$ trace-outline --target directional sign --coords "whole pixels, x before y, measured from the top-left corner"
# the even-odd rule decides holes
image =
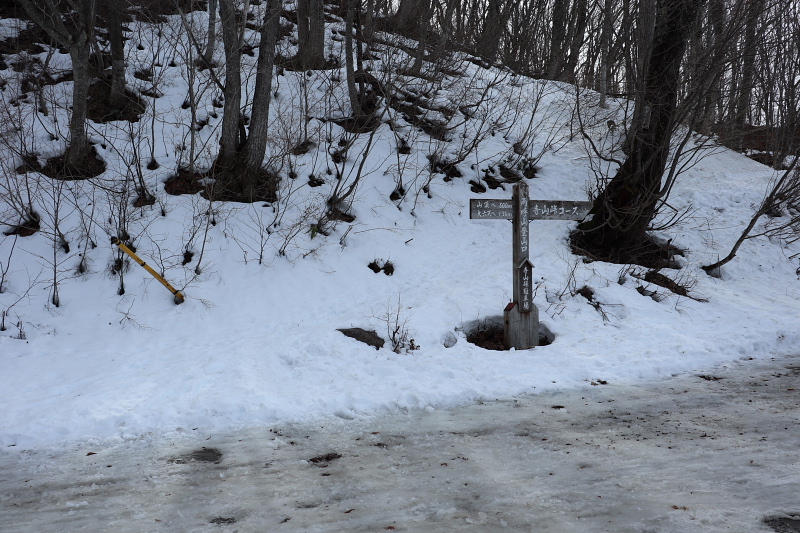
[[[592,202],[582,201],[554,200],[528,200],[528,220],[581,220],[587,215],[592,206]],[[513,220],[513,201],[500,199],[470,199],[470,219],[498,219]]]
[[[533,302],[532,272],[533,266],[529,258],[529,220],[582,220],[590,210],[593,203],[584,201],[552,200],[529,200],[528,186],[524,181],[514,184],[512,199],[470,199],[470,219],[499,219],[512,221],[513,231],[513,301],[504,309],[504,343],[507,348],[526,349],[537,346],[539,327],[538,310]]]
[[[531,281],[532,277],[532,265],[529,259],[529,229],[528,186],[524,182],[514,186],[512,199],[513,247],[513,294],[514,300],[519,306],[519,312],[529,312],[533,306]]]
[[[532,278],[532,272],[533,264],[526,257],[521,264],[517,266],[515,274],[514,284],[519,294],[515,299],[519,304],[520,308],[520,312],[526,313],[531,311],[533,307]]]

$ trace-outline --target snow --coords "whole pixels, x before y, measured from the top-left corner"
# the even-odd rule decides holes
[[[441,410],[430,408],[352,421],[331,418],[308,423],[282,423],[269,427],[223,432],[189,429],[178,435],[146,434],[122,443],[77,442],[56,450],[5,449],[0,456],[0,475],[5,489],[0,495],[0,518],[6,531],[42,533],[107,529],[123,532],[154,531],[324,532],[333,531],[462,531],[683,532],[770,531],[763,519],[792,517],[800,484],[800,454],[796,445],[797,393],[800,383],[800,358],[729,362],[704,374],[625,384],[598,384]]]
[[[210,204],[199,196],[168,196],[161,185],[188,156],[185,69],[168,66],[175,42],[158,40],[150,27],[135,27],[130,45],[147,44],[129,64],[132,85],[148,88],[153,84],[133,79],[133,71],[158,63],[155,74],[162,94],[139,123],[91,124],[91,130],[109,170],[97,181],[55,182],[30,172],[21,197],[14,168],[21,160],[3,147],[2,218],[9,225],[19,222],[15,211],[29,197],[42,217],[43,230],[30,237],[0,236],[1,312],[7,312],[0,336],[0,448],[31,473],[54,466],[50,459],[87,446],[110,450],[117,463],[143,440],[157,442],[147,453],[174,454],[188,434],[207,435],[211,443],[258,439],[278,452],[289,448],[278,439],[264,440],[268,428],[324,426],[352,430],[374,424],[384,436],[405,412],[411,426],[431,413],[496,398],[534,403],[605,390],[635,392],[640,384],[746,360],[752,364],[799,352],[797,245],[761,236],[746,243],[716,279],[699,268],[726,254],[758,205],[774,172],[740,155],[712,145],[678,179],[668,204],[683,216],[675,226],[656,234],[687,251],[679,270],[662,271],[690,289],[692,300],[641,280],[646,269],[583,260],[571,253],[566,239],[575,222],[531,221],[531,256],[537,288],[534,301],[555,342],[530,350],[494,352],[467,343],[465,328],[500,316],[511,294],[511,225],[503,220],[470,221],[469,198],[511,198],[510,186],[477,195],[467,184],[515,155],[513,145],[519,142],[540,172],[528,181],[532,198],[583,200],[595,185],[595,167],[579,137],[569,137],[575,89],[458,62],[464,76],[448,76],[430,103],[476,102],[469,119],[457,113],[448,140],[437,140],[417,130],[391,109],[384,113],[399,125],[393,132],[385,123],[374,134],[351,136],[326,118],[350,114],[339,70],[278,75],[270,163],[283,171],[281,198],[276,204]],[[107,238],[123,218],[141,256],[187,296],[179,307],[164,288],[134,262],[124,276],[125,294],[118,296],[119,278],[108,273],[116,251]],[[405,519],[442,520],[441,532],[457,517],[464,524],[523,524],[479,506],[468,512],[448,499],[425,501],[405,510]],[[659,531],[692,529],[691,518],[712,522],[732,517],[714,514],[714,485],[706,479],[696,500],[675,496],[662,503],[691,508],[707,497],[705,511],[661,510]],[[114,193],[139,157],[148,163],[151,127],[156,133],[154,151],[161,168],[141,171],[158,203],[136,210]],[[338,222],[326,236],[313,230],[333,186],[352,183],[361,167],[363,176],[350,208],[354,223]],[[24,141],[44,158],[64,151],[59,131],[67,122],[64,108],[54,108],[50,117],[40,117]],[[342,335],[337,328],[363,327],[386,337],[397,322],[420,349],[374,349]],[[570,458],[570,465],[534,455],[530,460],[566,470],[579,455],[593,465],[586,475],[605,480],[613,466],[633,470],[654,452],[637,450],[598,471],[599,452],[584,451]],[[214,90],[201,93],[201,109],[211,124],[200,132],[196,149],[200,165],[212,161],[222,115],[214,118]],[[509,468],[479,493],[496,493],[513,504],[544,497],[541,493],[510,494],[526,475]],[[457,166],[464,176],[449,181],[429,172],[431,153],[450,161],[466,153]],[[644,500],[645,479],[620,488],[603,481],[597,492]],[[317,117],[307,124],[316,148],[304,155],[286,155],[299,138],[305,113]],[[613,111],[595,116],[590,133],[608,147],[618,134],[605,126]],[[648,403],[667,385],[650,385],[628,410],[655,416]],[[6,117],[6,134],[14,122],[33,123],[31,105],[20,105]],[[591,515],[593,507],[561,492],[554,496],[569,510]],[[434,426],[423,424],[413,439],[436,449]],[[66,103],[68,85],[46,86],[47,101]],[[391,261],[396,269],[391,277],[366,268],[372,260]],[[726,491],[747,467],[748,448],[735,457],[741,466],[727,478]],[[587,425],[595,412],[574,402],[567,410]],[[352,143],[341,165],[329,158],[341,139]],[[693,445],[691,454],[674,459],[702,466],[705,452]],[[683,494],[682,473],[664,482],[663,491]],[[343,500],[363,497],[370,489],[339,486]],[[550,523],[552,530],[581,530],[570,517]],[[400,178],[407,194],[401,201],[389,200]],[[760,497],[759,504],[775,496],[776,508],[789,504],[784,493]],[[594,290],[595,307],[575,291],[585,286]],[[498,472],[484,448],[481,472]],[[58,229],[71,245],[67,253],[53,241]],[[407,477],[423,471],[430,465],[405,464]],[[282,495],[293,500],[322,498],[312,492]],[[77,495],[69,506],[78,516],[86,506]],[[781,460],[752,455],[760,464],[771,461],[773,476]],[[326,180],[322,187],[307,186],[310,173]],[[397,153],[400,137],[412,147],[410,155]],[[143,476],[171,476],[163,465]],[[478,474],[467,471],[451,476],[459,483]],[[525,453],[500,438],[510,456]],[[325,432],[339,450],[352,446]],[[181,265],[185,249],[195,253],[191,263]],[[601,379],[615,388],[586,388]],[[56,484],[70,477],[67,471],[53,474]],[[384,503],[390,509],[400,496],[389,494]],[[60,306],[51,304],[57,278]],[[366,487],[386,474],[377,469]],[[248,476],[245,455],[238,476]],[[12,99],[11,81],[2,98]],[[596,438],[606,450],[610,437]],[[747,484],[736,493],[747,499]],[[131,462],[124,475],[138,472]],[[76,272],[83,260],[89,272]]]

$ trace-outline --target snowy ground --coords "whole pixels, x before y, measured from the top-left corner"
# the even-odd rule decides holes
[[[800,511],[800,452],[797,441],[800,356],[739,362],[658,381],[640,383],[618,382],[440,410],[424,410],[378,418],[365,422],[330,419],[311,424],[283,424],[254,430],[220,433],[189,429],[184,436],[166,439],[156,434],[108,446],[83,443],[60,449],[36,450],[7,447],[0,452],[0,531],[41,533],[114,530],[118,532],[203,531],[273,532],[394,531],[443,532],[459,531],[648,532],[768,532],[764,518],[787,518]]]
[[[688,298],[643,280],[648,269],[581,260],[570,252],[567,237],[575,222],[531,221],[531,251],[536,287],[534,301],[555,341],[532,350],[495,353],[466,342],[465,329],[500,315],[511,294],[511,224],[468,219],[471,198],[511,198],[511,186],[474,193],[469,182],[500,178],[499,165],[534,160],[539,172],[528,182],[533,199],[587,200],[600,168],[574,129],[575,93],[571,86],[518,76],[454,59],[451,73],[435,83],[401,76],[404,53],[386,43],[378,52],[398,63],[371,65],[416,95],[431,95],[427,105],[468,109],[454,113],[450,139],[433,139],[388,108],[375,134],[350,135],[328,118],[348,114],[343,72],[281,73],[272,110],[269,163],[278,165],[282,179],[277,203],[230,204],[165,193],[164,182],[188,158],[187,63],[155,27],[137,26],[130,41],[130,84],[147,90],[133,72],[152,65],[160,93],[139,123],[90,124],[108,172],[94,180],[64,182],[13,170],[22,161],[10,148],[0,146],[0,219],[10,228],[28,203],[42,214],[42,229],[30,237],[0,236],[0,419],[2,530],[63,531],[68,520],[91,531],[116,519],[118,531],[215,528],[210,519],[236,517],[231,530],[404,527],[426,520],[425,531],[465,528],[570,529],[655,530],[756,530],[766,513],[796,511],[796,429],[795,374],[768,359],[798,353],[800,327],[799,243],[763,236],[747,241],[717,279],[700,268],[728,252],[776,175],[770,169],[697,136],[687,146],[704,145],[680,175],[656,226],[682,213],[676,224],[653,233],[687,251],[678,266],[661,272],[689,289]],[[63,152],[63,136],[49,136],[65,123],[70,81],[43,89],[54,108],[46,118],[26,99],[4,118],[5,132],[23,131],[20,142],[44,158]],[[175,306],[169,293],[134,262],[125,272],[122,296],[119,275],[109,274],[118,252],[108,241],[123,225],[143,258],[186,294],[186,304]],[[364,174],[348,211],[357,218],[318,232],[314,226],[338,184],[352,184],[360,168]],[[606,123],[618,111],[593,108],[597,96],[586,92],[581,108],[591,137],[604,150],[621,139]],[[385,339],[394,324],[419,348],[375,349],[342,335],[337,328],[372,328]],[[200,130],[198,164],[213,160],[220,120],[211,89],[200,97],[208,126]],[[175,464],[172,460],[203,445],[225,452],[219,465]],[[130,178],[137,165],[158,203],[134,209]],[[706,383],[694,375],[723,363],[740,369],[739,377]],[[429,155],[456,161],[462,176],[450,180],[430,167]],[[19,89],[17,73],[7,68],[4,97],[9,103]],[[316,144],[305,155],[286,152],[302,133]],[[335,451],[343,455],[324,468],[299,461]],[[367,268],[375,260],[395,265],[391,277]],[[56,52],[50,66],[68,68],[69,57]],[[146,168],[151,145],[161,168]],[[406,196],[390,199],[401,182]],[[464,420],[450,433],[450,416]],[[283,40],[284,58],[295,51]],[[312,187],[311,174],[325,183]]]

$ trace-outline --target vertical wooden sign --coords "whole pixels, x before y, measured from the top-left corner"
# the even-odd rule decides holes
[[[531,310],[533,305],[532,286],[532,264],[529,258],[529,216],[527,207],[528,199],[528,184],[521,182],[514,187],[513,194],[513,215],[512,219],[513,227],[513,301],[518,303],[522,312],[527,312]]]
[[[591,202],[560,200],[530,200],[528,186],[524,181],[514,185],[512,199],[470,199],[470,218],[479,220],[496,219],[511,220],[513,225],[513,301],[507,305],[504,311],[504,341],[506,348],[525,349],[537,346],[539,334],[539,319],[538,310],[533,302],[532,264],[529,257],[529,220],[580,220],[587,215],[591,207]]]
[[[524,349],[538,346],[539,327],[538,310],[533,303],[532,284],[532,264],[529,258],[529,198],[528,185],[522,181],[514,185],[512,198],[513,250],[513,300],[504,311],[504,342],[507,348]]]

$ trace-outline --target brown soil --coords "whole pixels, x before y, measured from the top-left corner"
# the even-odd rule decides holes
[[[507,350],[504,344],[504,331],[502,325],[487,325],[478,328],[467,335],[467,341],[478,346],[488,350],[501,351]]]
[[[38,215],[35,214],[30,216],[26,220],[19,224],[12,227],[12,229],[4,233],[5,235],[10,236],[14,235],[22,237],[27,237],[36,233],[40,228],[40,220]]]
[[[586,234],[575,230],[570,237],[571,250],[574,254],[584,256],[584,261],[589,262],[597,260],[617,264],[634,264],[656,270],[664,268],[677,269],[681,267],[675,263],[674,256],[684,256],[684,251],[669,243],[661,243],[650,237],[637,247],[623,250],[599,248],[586,238]]]
[[[478,346],[488,350],[499,351],[507,351],[504,342],[504,326],[500,323],[489,323],[481,325],[467,334],[467,341]],[[540,325],[541,329],[539,335],[539,346],[546,346],[552,343],[552,334],[548,334],[547,328]]]
[[[164,184],[165,191],[171,195],[195,194],[204,190],[204,186],[196,181],[205,177],[202,173],[192,173],[185,169],[179,169],[177,174],[167,179]]]
[[[203,198],[219,201],[250,203],[258,201],[273,202],[277,200],[277,184],[280,178],[263,168],[257,180],[260,185],[253,195],[245,195],[233,185],[226,186],[219,180],[208,185],[201,184],[197,181],[206,178],[216,179],[213,170],[204,173],[200,172],[191,173],[185,169],[180,169],[177,174],[169,178],[165,183],[165,191],[172,195],[193,194],[200,193]]]
[[[90,151],[79,168],[67,168],[65,165],[65,155],[57,156],[49,159],[45,165],[39,172],[53,179],[72,181],[93,178],[101,174],[105,171],[105,163],[97,157],[97,153],[94,147],[91,147]]]
[[[92,84],[89,89],[89,105],[87,117],[97,123],[102,123],[120,120],[134,123],[138,121],[147,107],[142,99],[130,91],[126,91],[126,102],[122,109],[118,109],[109,105],[109,96],[111,89],[110,79],[98,78]]]

